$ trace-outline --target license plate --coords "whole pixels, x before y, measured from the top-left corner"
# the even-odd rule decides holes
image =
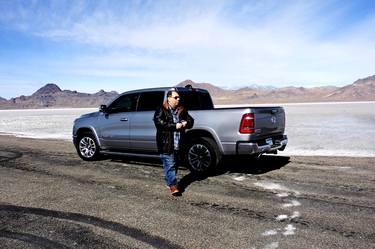
[[[268,138],[267,137],[266,142],[268,145],[273,145],[273,143],[272,138]]]

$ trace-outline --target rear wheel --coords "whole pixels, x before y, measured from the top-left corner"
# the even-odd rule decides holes
[[[98,159],[99,157],[99,147],[95,137],[91,132],[86,132],[79,136],[77,142],[76,147],[78,155],[84,160],[88,161],[92,161]]]
[[[193,172],[198,173],[202,173],[207,172],[212,169],[218,165],[221,159],[221,154],[214,140],[210,138],[206,137],[201,137],[203,138],[194,139],[189,142],[185,154],[185,161],[189,169]]]

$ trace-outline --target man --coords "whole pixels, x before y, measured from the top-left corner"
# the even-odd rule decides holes
[[[177,161],[179,156],[179,152],[183,150],[182,146],[185,132],[185,130],[193,127],[194,120],[188,113],[184,107],[179,105],[180,101],[180,97],[177,91],[173,89],[167,92],[167,99],[164,103],[163,106],[156,110],[154,117],[154,122],[157,129],[156,139],[157,143],[158,151],[160,153],[160,157],[163,163],[164,172],[165,176],[165,180],[173,196],[177,196],[181,194],[178,188],[176,176],[177,172]]]

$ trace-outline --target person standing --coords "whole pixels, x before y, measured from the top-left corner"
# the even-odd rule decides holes
[[[165,180],[169,188],[172,195],[176,196],[181,194],[178,188],[176,174],[177,176],[177,164],[180,153],[183,149],[182,147],[185,133],[185,129],[189,129],[193,127],[194,119],[189,115],[187,110],[182,106],[180,106],[180,96],[176,90],[170,90],[167,94],[167,99],[160,108],[155,111],[154,118],[154,122],[157,129],[156,138],[157,146],[163,165],[165,177]]]

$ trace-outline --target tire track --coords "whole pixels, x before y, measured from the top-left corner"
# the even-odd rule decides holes
[[[212,203],[206,202],[189,202],[190,205],[207,210],[207,209],[212,210],[223,213],[245,217],[252,218],[262,221],[275,223],[276,221],[280,224],[285,224],[285,221],[307,228],[314,228],[318,229],[322,232],[333,232],[339,234],[344,237],[349,238],[363,239],[365,238],[370,241],[375,242],[375,233],[367,234],[349,230],[342,229],[342,228],[319,223],[311,220],[307,220],[303,218],[299,217],[294,217],[290,219],[277,221],[275,215],[267,212],[258,212],[247,208],[235,207],[225,204]]]

